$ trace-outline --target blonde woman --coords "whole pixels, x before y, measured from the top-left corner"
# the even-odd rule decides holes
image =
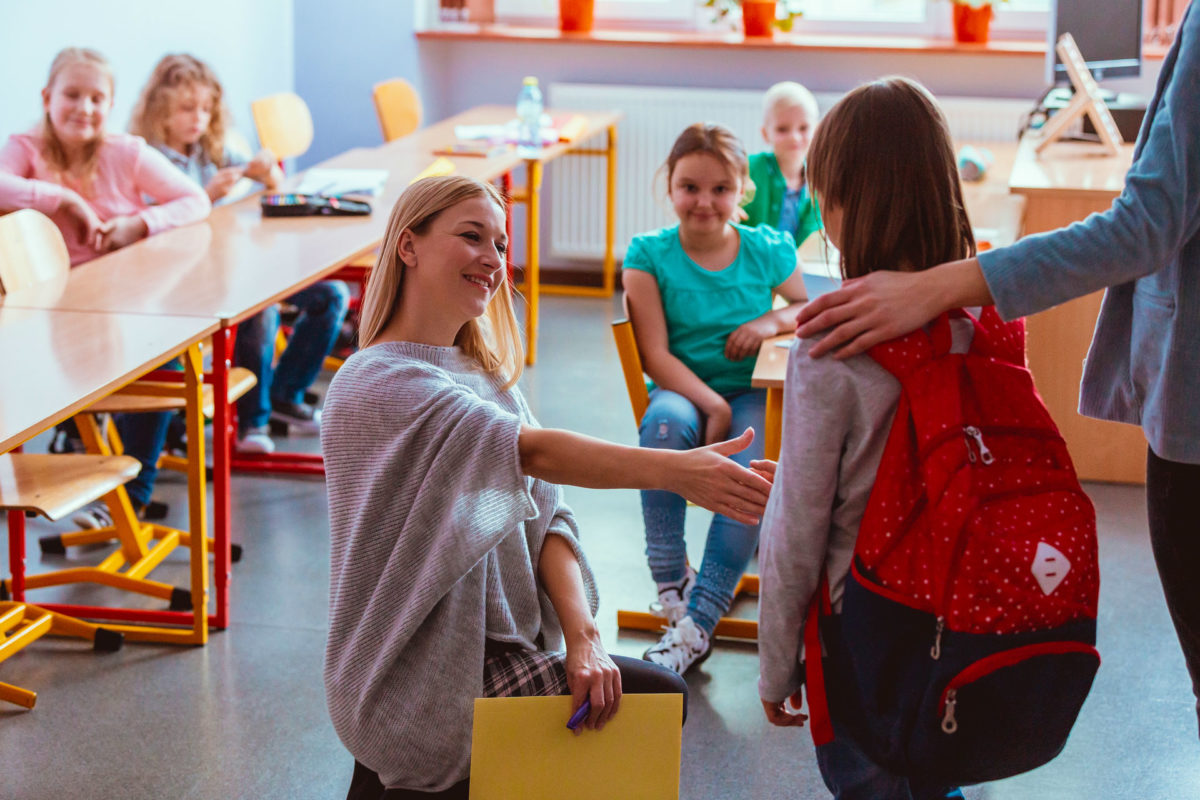
[[[503,199],[491,185],[453,176],[420,180],[406,191],[392,211],[380,256],[364,296],[360,350],[337,373],[326,397],[323,438],[332,531],[331,622],[325,669],[327,700],[335,728],[357,762],[349,797],[467,797],[473,698],[478,696],[572,694],[575,708],[591,702],[585,726],[598,729],[616,713],[622,692],[687,692],[678,676],[649,663],[607,654],[593,618],[597,603],[594,579],[580,545],[576,522],[557,485],[670,489],[720,512],[754,522],[764,509],[769,482],[726,458],[748,445],[754,434],[682,453],[620,446],[569,432],[539,428],[516,385],[524,358],[504,270],[506,248]]]

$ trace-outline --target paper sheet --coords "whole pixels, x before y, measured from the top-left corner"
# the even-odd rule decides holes
[[[682,695],[670,694],[622,695],[619,713],[599,732],[585,729],[577,736],[565,727],[573,708],[571,696],[521,698],[484,698],[475,700],[470,797],[474,800],[614,800],[674,800],[678,799],[682,725]]]
[[[327,195],[328,196],[350,194],[375,196],[381,193],[388,176],[388,171],[379,169],[348,169],[314,168],[305,172],[301,181],[294,191],[298,193]]]

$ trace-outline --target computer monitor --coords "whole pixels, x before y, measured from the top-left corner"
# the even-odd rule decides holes
[[[1065,68],[1055,53],[1055,44],[1062,33],[1072,33],[1090,71],[1098,82],[1109,78],[1139,77],[1142,54],[1142,34],[1143,4],[1141,0],[1052,0],[1048,30],[1047,79],[1049,84],[1063,84],[1069,81]]]

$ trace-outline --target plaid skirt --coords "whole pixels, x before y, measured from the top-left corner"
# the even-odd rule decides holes
[[[564,652],[548,652],[537,650],[526,650],[488,640],[485,653],[484,676],[484,697],[512,697],[551,696],[565,694],[569,691],[566,677]]]

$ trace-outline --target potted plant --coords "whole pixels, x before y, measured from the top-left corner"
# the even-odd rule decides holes
[[[962,43],[975,43],[986,44],[989,40],[991,22],[994,16],[993,2],[1003,2],[1007,0],[951,0],[952,4],[954,33],[955,41]]]
[[[730,22],[736,25],[737,14],[732,12],[740,11],[743,32],[746,37],[771,37],[776,29],[790,31],[794,18],[801,16],[801,12],[792,10],[790,0],[702,0],[702,6],[713,10],[713,21],[717,23]]]
[[[560,30],[564,32],[583,33],[589,33],[593,30],[594,22],[594,0],[559,0],[559,16]]]

